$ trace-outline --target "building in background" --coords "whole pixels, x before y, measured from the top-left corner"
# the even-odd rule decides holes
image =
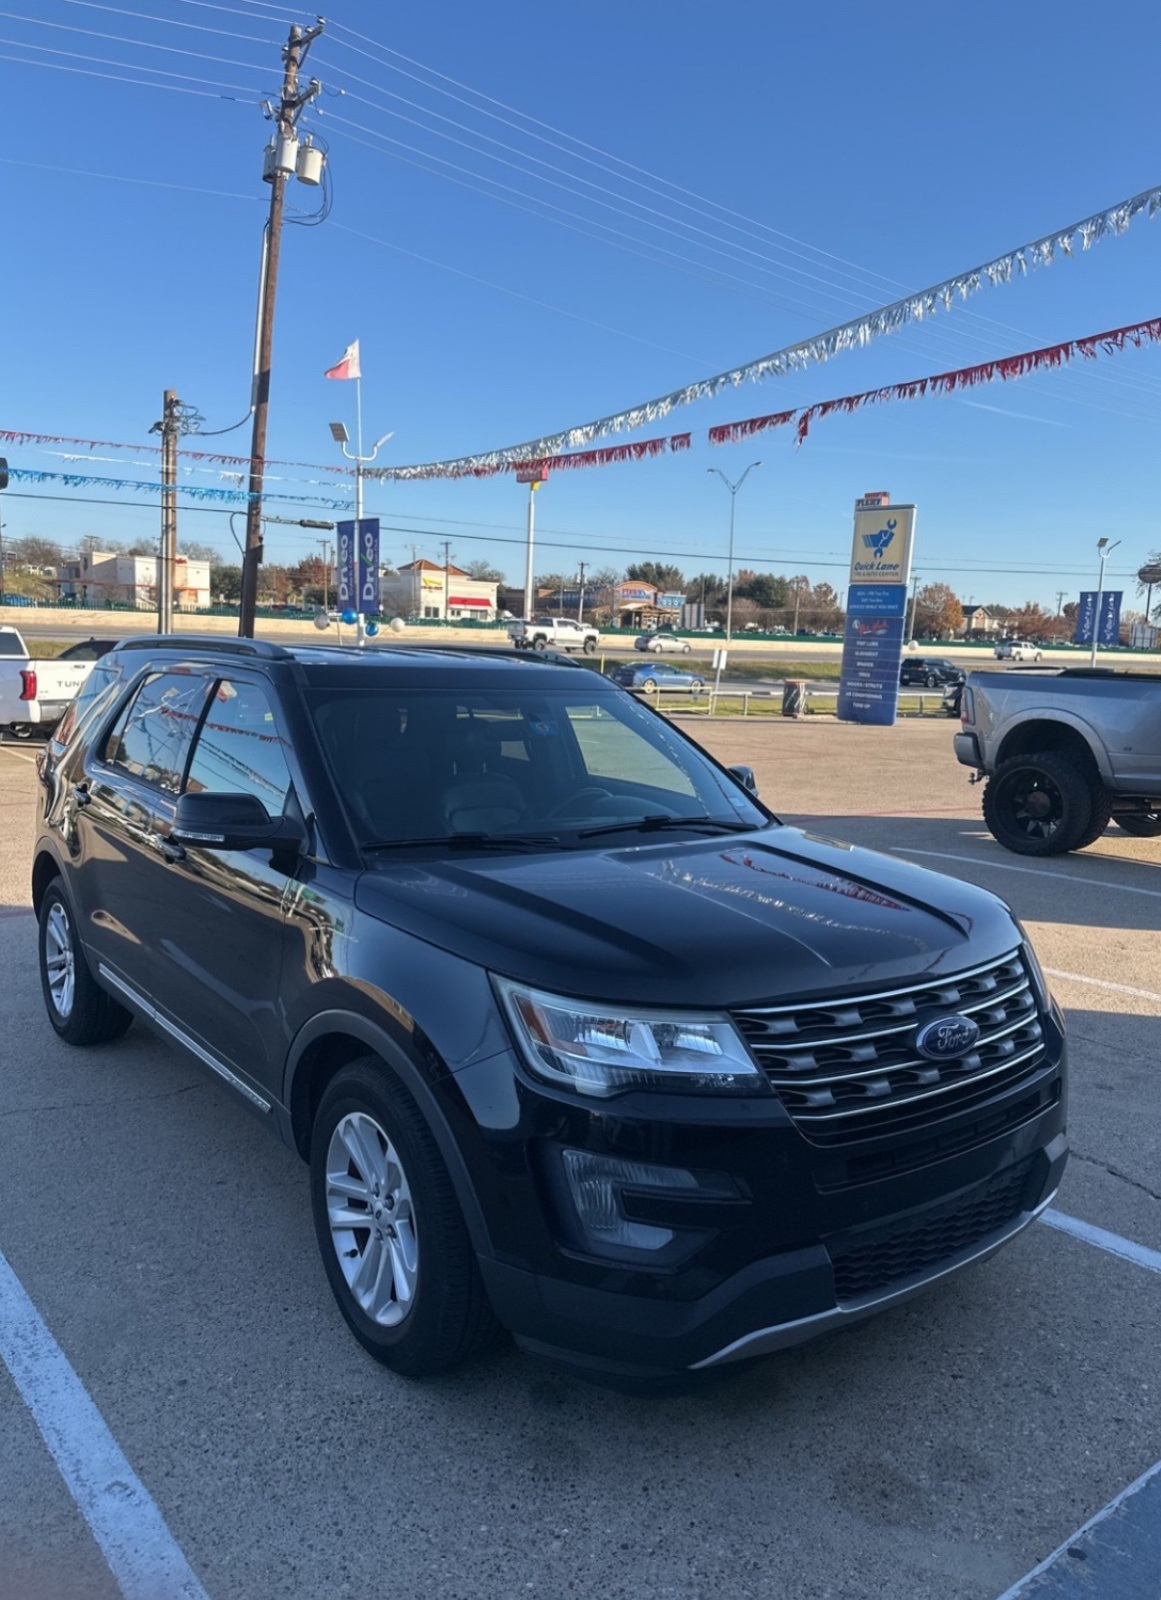
[[[962,603],[964,618],[964,638],[983,637],[990,637],[1000,630],[1000,622],[983,606],[971,606],[967,603]]]
[[[103,552],[95,549],[86,552],[79,560],[63,564],[57,570],[61,598],[74,600],[81,605],[99,608],[109,603],[141,609],[154,609],[157,604],[158,558]],[[207,609],[212,603],[210,585],[210,562],[178,555],[174,563],[174,608],[180,610]]]
[[[418,619],[457,622],[470,620],[495,621],[497,616],[497,582],[474,579],[454,565],[440,566],[425,559],[419,559],[400,568],[396,575],[381,578],[381,608],[384,615]]]
[[[683,609],[686,605],[686,595],[680,591],[663,591],[654,585],[641,580],[626,580],[615,585],[613,610],[615,623],[621,627],[649,630],[659,628],[673,628],[681,626]]]

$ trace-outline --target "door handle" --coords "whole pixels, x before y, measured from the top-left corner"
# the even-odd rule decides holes
[[[75,784],[70,787],[70,795],[74,803],[81,808],[87,806],[91,803],[92,797],[86,785]]]
[[[182,845],[169,838],[158,838],[157,847],[165,860],[171,863],[178,863],[185,859],[186,853]]]

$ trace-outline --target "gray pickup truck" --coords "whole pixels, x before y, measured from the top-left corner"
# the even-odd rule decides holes
[[[961,730],[954,739],[956,758],[987,781],[983,799],[983,817],[994,838],[1008,849],[1026,855],[1047,856],[1082,848],[1094,842],[1112,821],[1131,835],[1149,837],[1161,834],[1161,673],[1072,668],[973,672],[966,682],[960,705]]]

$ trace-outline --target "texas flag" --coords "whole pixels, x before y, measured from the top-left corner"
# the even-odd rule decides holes
[[[328,379],[361,379],[359,341],[357,340],[348,346],[339,362],[325,372],[324,376]]]

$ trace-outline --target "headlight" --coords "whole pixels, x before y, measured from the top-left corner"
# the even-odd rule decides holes
[[[540,1077],[588,1096],[605,1097],[636,1088],[731,1095],[769,1092],[768,1085],[727,1015],[708,1013],[675,1013],[580,1001],[536,991],[496,977],[495,982],[527,1064]]]

